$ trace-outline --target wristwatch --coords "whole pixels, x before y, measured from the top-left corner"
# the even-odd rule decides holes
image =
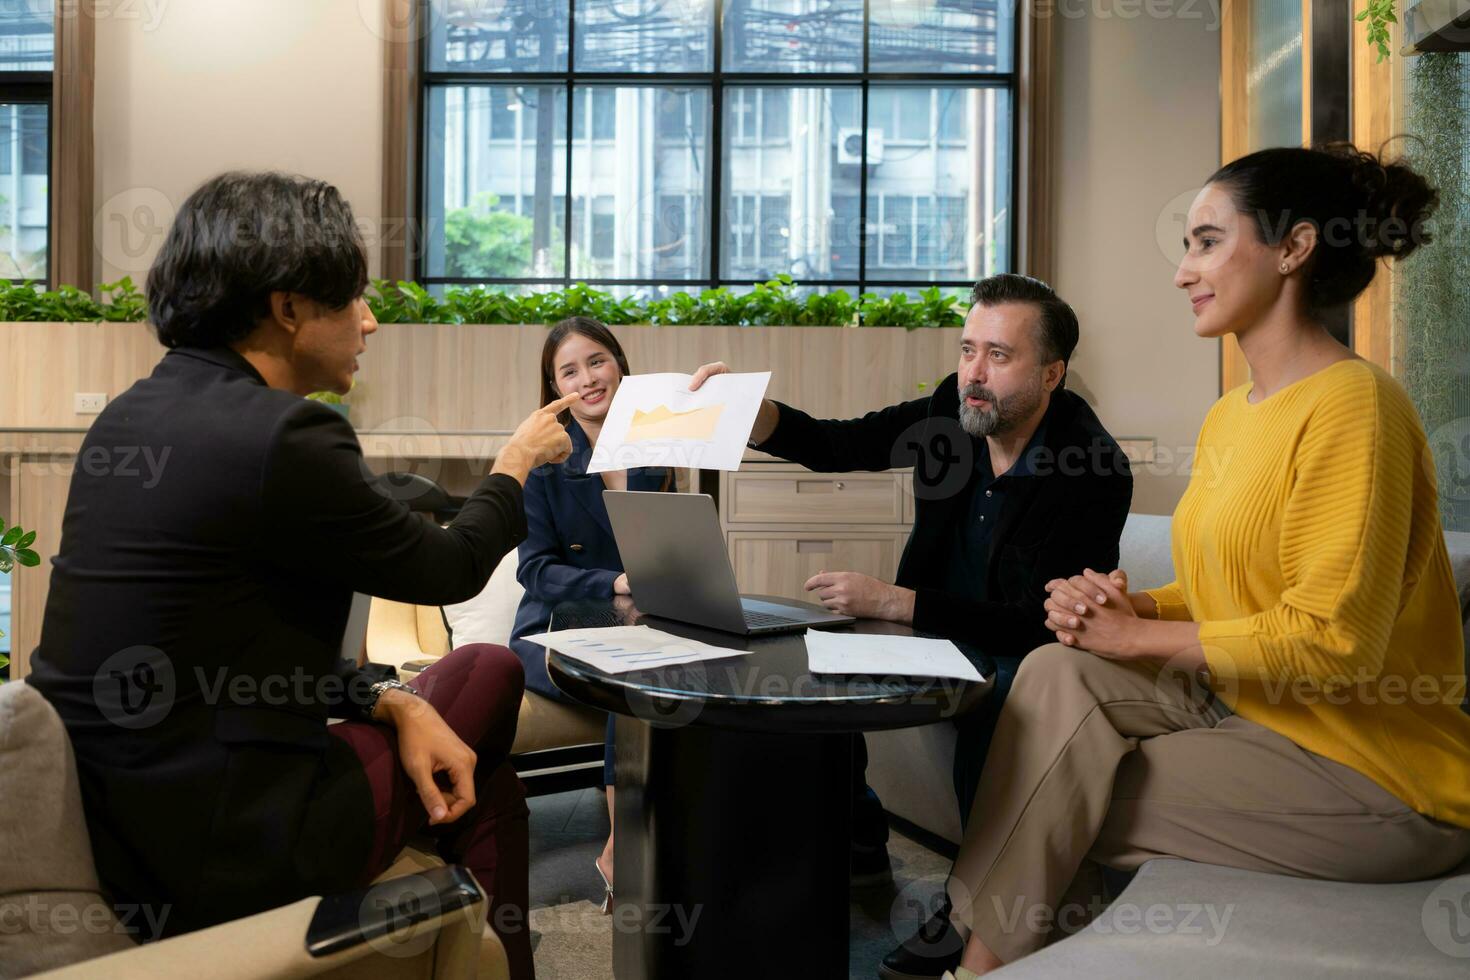
[[[409,685],[394,679],[388,679],[375,682],[369,687],[369,698],[365,709],[367,718],[371,719],[376,709],[376,705],[384,692],[388,690],[400,690],[416,697],[419,696],[417,691]]]

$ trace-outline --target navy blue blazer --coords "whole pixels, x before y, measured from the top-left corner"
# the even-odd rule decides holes
[[[602,495],[605,486],[600,474],[586,473],[592,449],[580,425],[574,420],[565,426],[574,447],[565,463],[544,465],[529,473],[523,493],[528,535],[519,547],[517,578],[525,590],[512,631],[511,647],[525,665],[526,688],[560,701],[566,697],[551,683],[545,665],[546,648],[520,638],[547,630],[553,606],[562,601],[583,598],[610,598],[613,594],[613,582],[624,571]],[[627,471],[628,491],[657,491],[673,489],[672,471],[658,466]]]

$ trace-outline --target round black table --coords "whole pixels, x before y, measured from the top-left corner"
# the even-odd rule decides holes
[[[940,678],[811,675],[801,632],[748,638],[640,614],[628,597],[561,603],[553,611],[550,630],[639,624],[743,653],[729,658],[610,674],[554,650],[547,653],[548,673],[558,688],[579,701],[615,714],[616,811],[613,975],[621,980],[652,978],[848,977],[848,903],[853,733],[916,726],[952,719],[974,707],[989,691],[995,670],[983,653],[960,645],[986,678],[979,683]],[[919,634],[898,624],[864,620],[835,632]]]

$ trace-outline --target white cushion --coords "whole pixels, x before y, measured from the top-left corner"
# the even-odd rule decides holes
[[[518,551],[512,550],[501,561],[482,592],[467,602],[442,606],[444,616],[451,634],[451,645],[455,648],[472,643],[484,643],[508,645],[517,611],[524,591],[516,578],[518,566]]]

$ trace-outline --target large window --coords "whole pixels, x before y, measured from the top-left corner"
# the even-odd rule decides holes
[[[54,43],[52,0],[0,0],[0,280],[48,280],[51,93]]]
[[[426,284],[485,283],[544,289],[581,281],[622,292],[748,283],[786,272],[812,288],[885,289],[932,283],[957,287],[1012,266],[1014,8],[989,0],[425,0],[422,203],[426,243],[416,273]]]

